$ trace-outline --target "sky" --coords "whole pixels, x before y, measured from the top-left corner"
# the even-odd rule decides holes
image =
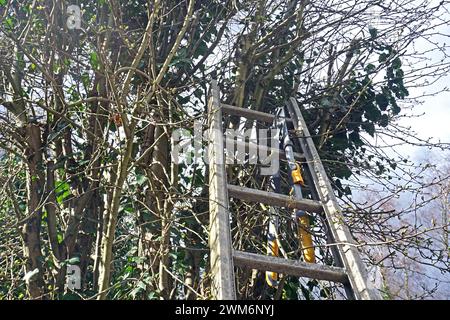
[[[445,87],[450,87],[450,74],[447,74],[431,85],[425,88],[407,88],[411,96],[416,97],[435,92],[440,92],[439,94],[430,96],[425,96],[421,98],[422,104],[414,104],[411,110],[402,109],[402,114],[415,115],[422,115],[419,117],[404,117],[399,120],[399,124],[405,127],[410,127],[415,132],[417,137],[425,140],[431,138],[433,143],[446,143],[450,145],[450,92],[442,92]],[[435,153],[440,153],[438,149],[431,150],[427,148],[405,144],[394,148],[395,151],[417,164],[426,160]],[[426,267],[426,273],[441,281],[435,296],[442,298],[450,299],[450,284],[442,281],[449,280],[447,275],[443,275],[435,269],[431,267]],[[397,209],[406,208],[410,206],[415,195],[404,191],[398,200]],[[450,25],[441,26],[437,31],[442,35],[433,38],[436,40],[450,44]],[[415,47],[422,51],[426,51],[432,48],[430,44],[424,40],[418,40]],[[426,56],[433,61],[429,63],[438,62],[442,57],[442,53],[435,52]],[[366,196],[364,193],[354,195],[357,200],[363,200]],[[434,281],[424,278],[423,280],[431,287]],[[393,139],[385,140],[386,145],[394,141]],[[448,48],[446,54],[450,56],[450,51]],[[395,154],[386,150],[387,154]]]
[[[416,105],[414,108],[414,114],[423,114],[422,116],[415,118],[405,118],[400,121],[401,125],[410,126],[417,133],[419,137],[425,139],[431,137],[434,142],[450,143],[450,92],[443,92],[437,95],[424,98],[424,103],[421,105]],[[414,146],[403,146],[401,150],[412,157],[422,157],[424,152],[423,148],[419,148]],[[442,88],[450,84],[450,75],[448,75],[431,87],[434,89]]]
[[[418,115],[423,114],[422,116],[413,118],[403,118],[399,123],[405,126],[410,126],[417,134],[421,139],[433,138],[432,142],[450,143],[450,92],[445,92],[441,92],[445,87],[450,87],[450,74],[448,74],[426,88],[417,89],[415,88],[409,88],[410,96],[420,96],[424,93],[428,94],[434,92],[440,92],[439,94],[422,98],[423,104],[415,104],[412,113]],[[422,159],[425,151],[421,148],[413,146],[401,146],[402,153],[409,155],[413,160]],[[433,41],[437,41],[448,44],[450,40],[450,25],[444,25],[435,30],[442,35],[432,37]],[[426,51],[432,48],[427,40],[419,39],[414,46],[422,51]],[[433,62],[439,62],[443,57],[442,53],[434,52],[426,56]],[[450,51],[448,48],[445,53],[450,56]],[[411,112],[406,113],[411,114]]]

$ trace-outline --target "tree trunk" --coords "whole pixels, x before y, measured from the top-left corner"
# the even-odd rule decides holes
[[[26,128],[26,139],[28,147],[26,153],[28,162],[27,181],[27,192],[28,196],[27,203],[27,219],[22,228],[22,233],[24,256],[26,260],[25,271],[28,274],[35,273],[27,282],[27,289],[29,294],[32,299],[41,299],[45,298],[45,292],[43,258],[41,250],[40,238],[42,211],[40,205],[40,201],[43,190],[43,179],[41,167],[43,165],[41,136],[40,127],[36,124],[29,124]]]

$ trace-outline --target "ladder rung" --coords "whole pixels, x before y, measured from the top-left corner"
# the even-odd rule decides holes
[[[265,204],[293,209],[303,210],[313,212],[319,213],[323,211],[322,205],[320,202],[306,199],[300,200],[296,200],[288,196],[271,192],[269,192],[233,185],[228,184],[229,197],[234,197],[240,199],[244,201],[265,203]]]
[[[278,151],[281,156],[285,157],[285,151],[281,149],[277,149],[268,147],[264,145],[261,145],[253,143],[246,142],[238,140],[234,140],[226,137],[225,141],[227,144],[231,142],[232,143],[236,144],[238,146],[244,146],[248,151],[250,147],[261,150],[266,153],[270,152],[270,153]],[[303,154],[302,153],[294,152],[294,158],[297,160],[305,160],[305,158]]]
[[[276,257],[233,250],[233,259],[236,266],[244,267],[248,267],[253,269],[276,272],[295,276],[306,277],[314,279],[331,281],[335,282],[346,283],[348,280],[347,276],[343,268],[329,266],[309,263]]]
[[[221,106],[223,113],[230,115],[241,116],[247,118],[247,119],[256,120],[268,123],[272,123],[275,118],[275,115],[270,114],[245,108],[241,108],[234,106],[222,103],[221,102]],[[292,122],[292,120],[288,118],[285,120],[288,122]]]

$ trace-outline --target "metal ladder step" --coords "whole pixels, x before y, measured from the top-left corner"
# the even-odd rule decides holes
[[[241,267],[245,267],[259,270],[276,272],[288,275],[312,278],[313,279],[344,283],[348,282],[348,277],[343,268],[308,263],[300,261],[292,260],[271,256],[233,250],[233,260],[235,265]]]
[[[303,210],[311,212],[321,213],[323,210],[322,202],[305,199],[301,200],[297,200],[285,195],[244,187],[228,184],[228,192],[229,196],[240,199],[244,201],[263,203],[269,205],[288,208],[293,209]]]
[[[241,108],[234,106],[222,103],[220,103],[220,106],[223,113],[226,114],[233,116],[240,116],[251,120],[255,120],[268,123],[272,123],[275,118],[275,115],[270,114],[245,108]],[[288,122],[292,122],[292,120],[288,118],[285,120]]]

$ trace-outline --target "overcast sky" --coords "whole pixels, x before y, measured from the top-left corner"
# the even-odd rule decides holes
[[[433,142],[450,143],[450,119],[449,114],[450,96],[450,92],[442,92],[434,96],[429,96],[422,98],[424,103],[415,105],[412,113],[418,115],[424,113],[424,116],[413,118],[404,118],[399,122],[405,126],[411,126],[413,130],[417,133],[419,137],[425,139],[431,137],[433,138]],[[424,93],[429,94],[433,92],[440,92],[446,87],[450,87],[450,75],[448,74],[429,87],[420,89],[408,88],[411,96],[420,96]],[[424,149],[413,146],[405,146],[401,146],[402,153],[411,156],[412,160],[423,158]],[[442,36],[434,36],[432,40],[444,43],[450,43],[450,26],[446,25],[437,29]],[[419,39],[415,45],[419,50],[424,51],[432,48],[427,40]],[[436,62],[443,58],[442,53],[435,52],[426,56]],[[446,53],[450,56],[449,49]],[[406,112],[409,114],[412,112]]]

